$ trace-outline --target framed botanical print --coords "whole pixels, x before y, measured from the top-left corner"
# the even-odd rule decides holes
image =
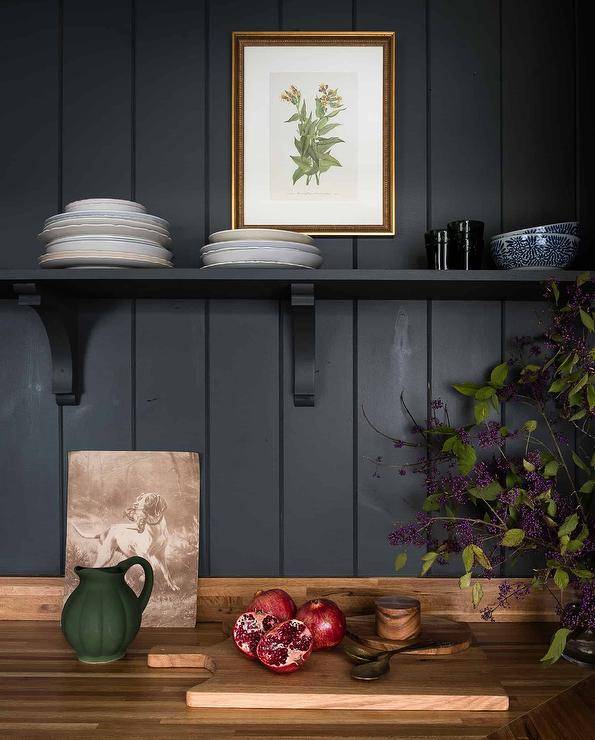
[[[233,33],[232,128],[232,224],[234,228],[278,228],[314,234],[378,235],[395,233],[394,93],[395,83],[395,33],[389,32],[268,32],[237,32]]]

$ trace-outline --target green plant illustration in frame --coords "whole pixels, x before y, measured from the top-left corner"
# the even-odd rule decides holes
[[[298,88],[291,84],[281,95],[281,100],[295,106],[296,112],[284,123],[297,123],[297,132],[293,142],[298,154],[289,156],[296,166],[292,176],[293,186],[304,176],[308,187],[312,181],[319,185],[321,176],[332,167],[342,167],[341,163],[332,153],[333,147],[346,142],[342,139],[330,133],[342,125],[336,117],[347,109],[337,89],[331,89],[327,83],[320,83],[313,105],[309,112],[306,100]]]

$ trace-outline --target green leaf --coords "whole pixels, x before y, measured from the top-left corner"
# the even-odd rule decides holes
[[[559,589],[564,590],[568,586],[569,582],[569,576],[567,572],[560,568],[556,568],[554,575],[554,582]]]
[[[587,481],[580,487],[579,492],[584,493],[591,494],[595,487],[595,480],[592,479]]]
[[[587,389],[587,399],[589,407],[589,410],[592,411],[595,407],[595,388],[590,383]]]
[[[471,445],[465,445],[461,445],[461,449],[457,455],[457,461],[460,472],[464,475],[468,475],[474,467],[477,457],[475,450]]]
[[[468,588],[471,584],[471,578],[472,576],[470,572],[468,572],[459,578],[459,588],[462,589]]]
[[[477,581],[473,584],[472,593],[472,602],[475,609],[482,600],[484,593],[482,585]]]
[[[447,438],[444,443],[442,447],[442,452],[449,452],[453,451],[453,449],[458,439],[458,435],[454,435]]]
[[[545,655],[541,658],[541,662],[554,663],[560,658],[565,648],[567,639],[571,631],[569,628],[560,628],[554,633],[548,650]]]
[[[575,530],[578,525],[579,519],[578,515],[576,512],[569,516],[568,516],[558,530],[558,537],[561,538],[564,536],[569,535]]]
[[[572,454],[572,458],[575,464],[582,470],[587,473],[591,473],[589,468],[578,455],[577,453],[573,451]]]
[[[534,472],[535,470],[535,465],[524,458],[523,459],[523,468],[528,472]]]
[[[595,325],[592,316],[581,308],[579,310],[581,320],[583,324],[588,330],[589,332],[593,332],[595,329]]]
[[[470,572],[473,566],[474,558],[473,545],[467,545],[462,552],[462,555],[461,555],[464,567],[466,572]]]
[[[538,425],[536,420],[527,420],[523,425],[523,429],[527,432],[531,433],[535,431],[536,430]]]
[[[285,123],[293,122],[300,119],[299,113],[294,113],[290,118],[285,121]]]
[[[395,556],[394,561],[394,570],[397,571],[401,570],[407,562],[407,557],[408,557],[406,552],[401,552]]]
[[[590,280],[590,272],[587,271],[582,273],[577,277],[576,281],[576,285],[579,287],[585,283]]]
[[[570,539],[569,535],[565,534],[559,538],[560,550],[561,555],[563,555],[567,552],[567,548],[569,544],[570,540]]]
[[[553,296],[554,294],[555,303],[558,304],[560,296],[560,294],[559,289],[557,284],[554,280],[551,285]]]
[[[508,375],[509,367],[507,363],[501,363],[494,368],[491,372],[490,377],[490,382],[498,388],[502,387]]]
[[[340,126],[341,124],[336,123],[332,123],[326,125],[319,129],[318,133],[321,135],[325,134],[336,128]]]
[[[340,162],[334,157],[331,155],[327,153],[328,154],[323,154],[320,158],[321,162],[324,162],[325,164],[329,164],[332,166],[342,166]]]
[[[482,549],[482,548],[475,544],[472,545],[472,546],[475,557],[481,566],[488,570],[491,569],[491,564],[489,560]]]
[[[483,487],[473,487],[467,490],[468,492],[473,498],[488,501],[492,501],[497,499],[499,494],[503,489],[498,481],[494,481]]]
[[[567,379],[558,379],[551,384],[547,392],[553,393],[557,393],[562,391],[569,386],[571,382]]]
[[[525,533],[522,529],[514,528],[506,531],[502,539],[501,544],[506,547],[515,547],[521,544],[525,537]]]
[[[573,414],[569,419],[570,422],[576,421],[581,419],[585,417],[587,412],[586,413],[586,409],[581,409]],[[591,386],[589,386],[588,391],[588,396],[591,389]]]
[[[484,401],[476,401],[474,405],[474,414],[477,425],[486,420],[489,414],[489,408],[488,404]]]
[[[298,180],[306,174],[306,171],[300,167],[299,167],[294,171],[292,179],[294,186]]]
[[[469,383],[462,384],[457,384],[453,385],[453,388],[463,395],[473,397],[479,388],[479,386],[475,384]]]
[[[335,116],[346,109],[347,108],[343,107],[334,110],[328,113],[327,113],[326,117],[329,118],[331,118]]]
[[[556,503],[553,499],[547,502],[546,510],[547,514],[551,517],[555,517],[557,513],[557,505]]]
[[[571,569],[574,574],[578,577],[585,580],[590,580],[593,576],[593,572],[585,568],[577,567],[572,567]]]
[[[431,551],[421,557],[423,563],[421,573],[420,575],[422,576],[426,574],[439,556],[439,553]]]
[[[493,387],[489,386],[484,386],[477,391],[474,396],[476,400],[487,400],[497,392]]]
[[[578,393],[589,381],[589,376],[586,372],[581,378],[569,392],[569,395],[573,395]]]
[[[559,468],[559,464],[556,460],[552,460],[546,464],[544,468],[544,476],[547,478],[551,478],[556,476]]]
[[[571,539],[568,543],[566,551],[570,553],[578,552],[582,548],[584,544],[580,539]]]
[[[429,512],[434,511],[438,511],[440,508],[438,501],[440,494],[430,494],[432,495],[427,496],[423,503],[422,507],[423,511]]]

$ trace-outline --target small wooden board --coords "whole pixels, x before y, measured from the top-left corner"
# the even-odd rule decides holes
[[[213,662],[214,673],[204,682],[187,690],[186,702],[189,707],[215,708],[220,707],[262,709],[329,709],[502,711],[508,709],[509,700],[502,687],[495,678],[481,648],[472,648],[464,654],[437,658],[429,664],[427,658],[410,655],[394,656],[389,673],[378,681],[366,682],[354,680],[350,674],[353,665],[339,649],[315,652],[298,672],[279,676],[240,654],[230,639],[205,649]],[[161,647],[150,650],[149,665],[153,665],[156,656],[161,665],[203,667],[207,663],[198,657],[196,646],[189,647],[187,654],[184,647]],[[164,659],[167,655],[176,657]]]
[[[445,618],[430,616],[422,616],[422,629],[419,635],[412,639],[404,641],[391,640],[377,635],[375,629],[375,615],[370,615],[347,617],[347,635],[355,641],[366,646],[380,650],[389,650],[415,643],[430,640],[452,641],[452,646],[435,648],[429,648],[414,652],[421,655],[444,655],[458,653],[470,647],[472,636],[467,623],[459,623]]]

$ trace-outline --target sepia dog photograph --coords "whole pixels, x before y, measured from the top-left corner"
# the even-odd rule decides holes
[[[196,617],[196,592],[198,572],[199,502],[200,482],[198,453],[188,452],[75,451],[69,453],[66,564],[64,601],[78,584],[74,566],[102,568],[115,565],[129,557],[140,556],[149,561],[154,571],[154,588],[142,621],[144,627],[194,626]],[[141,591],[144,575],[140,566],[133,566],[125,578],[137,594]]]

